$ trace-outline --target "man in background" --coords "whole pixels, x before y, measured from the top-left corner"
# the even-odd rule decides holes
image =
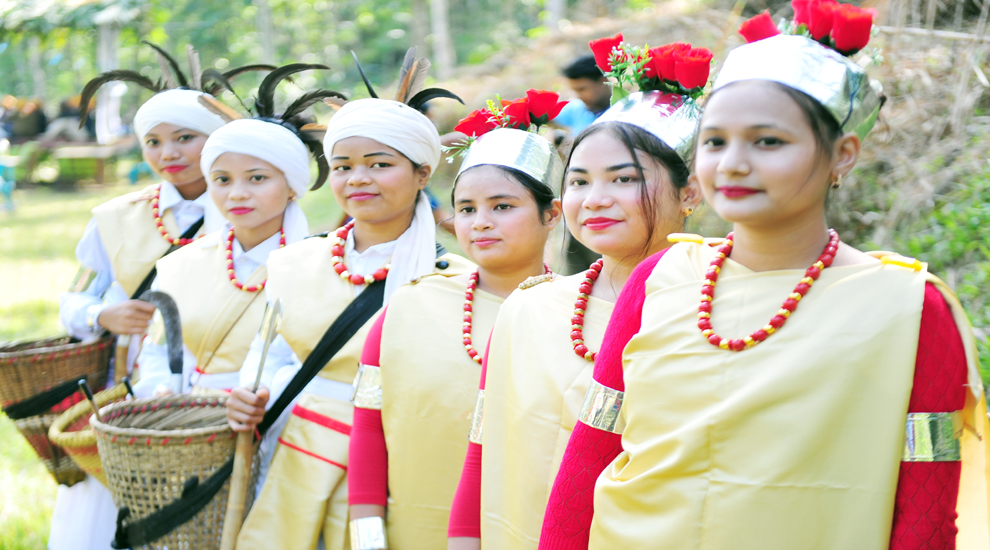
[[[610,106],[611,88],[596,63],[593,55],[589,54],[578,58],[562,69],[563,75],[577,98],[567,103],[553,123],[569,129],[571,136],[575,136],[592,123]]]

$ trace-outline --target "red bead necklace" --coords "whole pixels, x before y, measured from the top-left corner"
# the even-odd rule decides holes
[[[390,267],[390,263],[378,269],[371,275],[351,274],[344,263],[344,258],[346,242],[349,233],[354,226],[354,220],[351,220],[342,227],[337,229],[335,233],[336,241],[331,250],[333,256],[331,258],[334,271],[344,280],[356,286],[367,284],[386,279]]]
[[[168,233],[163,224],[159,209],[159,202],[161,190],[161,183],[155,189],[151,200],[152,212],[157,228],[164,239],[172,245],[184,246],[198,239],[200,237],[188,238],[174,238]]]
[[[579,293],[574,305],[574,315],[571,319],[572,323],[572,330],[570,335],[574,352],[580,357],[593,362],[595,359],[597,352],[593,352],[588,349],[584,341],[583,329],[585,312],[587,308],[588,299],[595,281],[598,278],[603,267],[603,259],[597,259],[585,273],[585,279],[581,284],[579,288]]]
[[[468,354],[476,363],[481,364],[483,360],[482,356],[472,347],[472,328],[473,304],[474,292],[479,281],[479,271],[477,270],[470,275],[465,295],[465,299],[463,309],[464,313],[463,324],[463,344]],[[552,274],[550,267],[544,263],[545,274]]]
[[[796,309],[800,300],[805,296],[824,269],[832,264],[840,242],[838,233],[833,229],[829,229],[829,242],[816,262],[806,270],[805,275],[784,302],[775,316],[764,327],[741,339],[725,339],[715,333],[711,323],[712,302],[716,283],[724,260],[730,255],[733,245],[733,233],[728,234],[724,243],[717,249],[718,253],[706,272],[706,279],[702,286],[697,325],[706,339],[713,345],[725,350],[738,351],[748,349],[765,340],[784,325],[789,317]]]
[[[231,282],[238,289],[248,292],[257,292],[265,288],[267,279],[256,286],[249,286],[245,287],[236,277],[234,268],[233,253],[234,230],[232,227],[227,236],[226,251],[226,263],[228,271],[228,275]],[[279,248],[283,248],[286,244],[284,229],[280,228],[280,237]]]

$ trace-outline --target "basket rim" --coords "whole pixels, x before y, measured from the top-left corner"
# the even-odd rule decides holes
[[[48,355],[72,349],[88,347],[99,344],[105,341],[110,342],[115,337],[107,332],[99,336],[91,338],[78,342],[34,348],[17,351],[0,351],[0,359],[15,359],[21,357],[25,358],[37,355]],[[34,340],[20,340],[9,342],[0,342],[0,350],[21,345],[46,342],[53,342],[71,337],[68,334],[59,336]]]
[[[83,416],[91,412],[90,403],[84,399],[64,412],[53,422],[48,434],[51,442],[64,448],[77,447],[87,447],[96,444],[96,434],[92,429],[69,432],[64,431]],[[116,386],[101,391],[94,395],[94,400],[100,408],[126,395],[128,390],[124,384],[117,384]]]
[[[190,429],[164,430],[156,430],[140,428],[122,428],[99,421],[94,414],[89,421],[95,433],[117,436],[170,439],[185,437],[209,436],[228,430],[232,431],[226,421],[216,426]],[[216,401],[221,408],[228,397],[198,397],[185,394],[154,398],[144,398],[114,403],[101,408],[100,412],[104,417],[118,409],[126,407],[138,407],[144,405],[173,403],[176,408],[182,407],[181,402],[199,402],[204,404]]]

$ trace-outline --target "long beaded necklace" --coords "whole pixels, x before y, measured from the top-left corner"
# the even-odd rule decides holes
[[[265,288],[267,279],[259,284],[245,287],[236,277],[234,267],[233,254],[234,230],[232,227],[227,236],[226,249],[226,262],[229,278],[232,284],[239,289],[248,292],[257,292]],[[280,227],[280,235],[279,248],[283,248],[286,244],[284,229]]]
[[[795,287],[776,314],[764,327],[741,339],[725,339],[714,332],[711,322],[712,304],[715,286],[722,266],[725,260],[731,253],[733,245],[733,233],[728,234],[724,243],[717,249],[718,253],[708,268],[701,292],[701,300],[698,310],[699,319],[697,325],[706,339],[713,345],[722,349],[733,351],[740,351],[748,349],[765,340],[784,325],[789,317],[796,309],[800,301],[819,277],[823,269],[832,265],[840,241],[838,233],[833,229],[828,229],[829,241],[820,257],[806,270],[805,275]]]
[[[571,319],[572,323],[570,336],[574,352],[580,357],[593,362],[598,352],[589,351],[584,341],[583,329],[585,312],[587,308],[588,299],[594,284],[603,269],[603,259],[600,258],[590,266],[588,270],[584,273],[585,279],[579,287],[579,293],[574,305],[574,314]]]
[[[345,252],[346,241],[350,231],[354,226],[355,222],[353,219],[342,227],[337,229],[335,233],[336,241],[331,250],[332,254],[332,263],[334,271],[344,280],[349,282],[353,285],[358,286],[375,282],[385,280],[390,268],[390,263],[378,269],[371,275],[367,275],[353,274],[348,271],[343,259]]]
[[[468,354],[476,363],[480,364],[484,361],[482,357],[472,345],[473,309],[473,301],[474,295],[479,279],[479,271],[475,270],[470,276],[465,295],[465,299],[463,309],[464,313],[463,324],[463,344]],[[544,263],[545,274],[552,274],[550,267]]]
[[[161,190],[161,183],[154,190],[151,200],[152,212],[157,228],[164,239],[172,245],[184,246],[198,239],[200,237],[188,238],[174,238],[168,233],[163,224],[159,209],[159,202]]]

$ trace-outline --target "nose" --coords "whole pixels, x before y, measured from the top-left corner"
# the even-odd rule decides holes
[[[164,161],[172,161],[181,158],[181,153],[177,144],[170,140],[166,140],[163,145],[162,150],[161,159]]]
[[[740,177],[748,175],[751,170],[747,147],[739,140],[730,140],[724,149],[718,164],[718,171],[723,174],[730,177]]]
[[[478,209],[472,222],[472,230],[477,231],[482,231],[490,229],[494,227],[494,220],[490,211],[486,209]]]
[[[250,197],[250,188],[248,183],[239,179],[235,179],[228,187],[228,199],[233,200],[244,200]]]
[[[609,193],[609,187],[606,182],[594,181],[588,185],[587,195],[582,203],[582,207],[587,209],[594,210],[610,207],[614,204],[614,199]]]
[[[363,186],[372,183],[370,171],[367,167],[361,166],[356,166],[349,171],[348,185],[357,186]]]

